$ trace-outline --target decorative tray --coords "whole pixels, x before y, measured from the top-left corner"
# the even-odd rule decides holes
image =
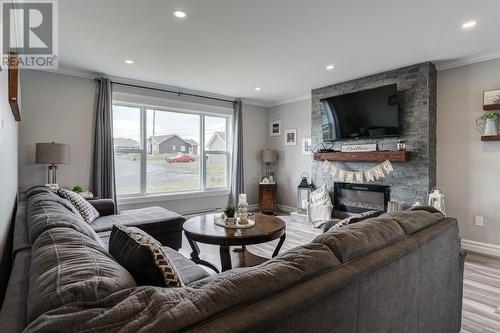
[[[227,224],[221,219],[217,219],[217,217],[214,221],[216,225],[230,229],[243,229],[250,228],[254,226],[255,226],[255,221],[250,219],[247,219],[248,224],[240,224],[239,221],[235,224]]]

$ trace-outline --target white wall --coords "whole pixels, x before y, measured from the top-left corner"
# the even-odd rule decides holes
[[[8,100],[8,71],[4,68],[0,75],[0,154],[1,158],[0,169],[0,256],[1,259],[8,234],[15,205],[18,186],[17,180],[18,168],[17,158],[18,138],[18,126],[14,119]],[[27,118],[23,113],[23,120]]]
[[[34,163],[35,146],[36,142],[57,142],[70,144],[70,163],[66,165],[59,165],[58,174],[58,183],[63,187],[70,188],[79,183],[85,187],[89,187],[92,152],[92,133],[93,115],[95,106],[96,86],[94,80],[90,79],[39,71],[24,71],[21,80],[23,92],[23,121],[20,126],[19,165],[19,185],[22,190],[31,186],[46,183],[46,165],[38,165]],[[261,174],[261,163],[258,157],[258,152],[266,146],[266,129],[264,125],[266,121],[266,108],[249,105],[243,105],[244,138],[245,146],[244,154],[246,185],[249,203],[256,204],[258,199],[257,188],[258,179]],[[159,205],[178,212],[184,213],[226,206],[228,198],[227,194],[193,199],[185,199],[121,205],[120,209],[130,209],[154,205]]]
[[[446,203],[448,215],[457,218],[459,222],[461,237],[469,240],[500,245],[500,179],[499,175],[500,165],[500,142],[480,142],[480,135],[476,130],[475,121],[482,113],[482,98],[484,90],[500,88],[500,59],[438,72],[437,93],[437,115],[438,119],[437,132],[437,184],[446,189]],[[474,219],[476,215],[484,216],[484,227],[474,226]]]
[[[90,179],[89,172],[91,163],[92,145],[91,135],[96,91],[96,85],[93,80],[33,70],[24,70],[21,79],[23,99],[22,112],[23,120],[20,124],[19,131],[19,186],[21,191],[32,186],[47,183],[47,165],[34,164],[35,158],[35,143],[40,142],[51,142],[66,143],[70,145],[70,164],[58,166],[57,179],[60,185],[71,188],[78,183],[88,189]]]
[[[243,105],[243,127],[244,161],[245,189],[247,195],[247,201],[251,204],[258,204],[258,188],[259,180],[263,177],[264,173],[263,164],[261,160],[260,152],[267,147],[268,127],[266,126],[267,118],[267,110],[264,108],[251,105]]]
[[[296,199],[297,187],[300,182],[300,177],[302,173],[307,172],[311,177],[311,167],[312,155],[301,155],[301,138],[311,138],[311,99],[273,107],[268,109],[266,132],[269,148],[278,150],[279,160],[273,168],[278,185],[278,204],[286,206],[293,207],[297,206]],[[288,129],[297,129],[297,146],[288,146],[284,145],[284,132]],[[281,136],[277,137],[273,137],[269,136],[269,122],[273,120],[281,120]]]

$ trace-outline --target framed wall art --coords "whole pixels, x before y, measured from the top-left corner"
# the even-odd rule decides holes
[[[285,131],[284,145],[297,145],[297,130],[295,129],[289,129]]]
[[[274,120],[270,122],[270,136],[280,136],[281,134],[281,121],[279,120]]]
[[[490,90],[484,91],[483,98],[483,110],[488,110],[486,111],[493,110],[499,110],[500,108],[500,89],[496,89],[494,90]]]

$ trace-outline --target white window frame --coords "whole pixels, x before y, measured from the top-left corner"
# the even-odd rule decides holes
[[[141,149],[125,150],[130,153],[138,153],[141,155],[140,178],[140,192],[117,195],[121,202],[126,204],[129,203],[141,202],[141,198],[160,199],[171,197],[172,199],[187,198],[197,194],[201,197],[222,194],[228,194],[231,181],[231,172],[230,168],[232,159],[232,140],[228,140],[232,137],[231,131],[232,115],[226,114],[203,111],[198,111],[186,109],[170,108],[162,106],[147,105],[113,100],[112,107],[116,106],[131,107],[140,109],[140,116],[141,122],[140,126],[141,140]],[[161,111],[178,113],[199,115],[200,123],[200,140],[197,153],[199,157],[200,169],[200,188],[195,190],[177,191],[155,192],[147,193],[147,157],[148,153],[147,128],[147,110],[151,109],[161,112]],[[212,117],[226,118],[226,151],[211,151],[205,150],[205,117]],[[206,160],[209,154],[221,154],[226,155],[226,187],[207,187]],[[115,149],[115,153],[122,151],[119,149]]]

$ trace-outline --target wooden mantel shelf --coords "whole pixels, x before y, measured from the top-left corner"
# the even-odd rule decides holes
[[[500,141],[500,135],[490,135],[488,136],[481,136],[481,141]]]
[[[318,152],[314,154],[314,159],[318,161],[322,161],[327,160],[331,161],[354,162],[382,162],[389,159],[389,161],[394,162],[403,162],[410,161],[411,157],[410,152],[406,151],[376,151],[372,152],[334,152],[320,153]]]

